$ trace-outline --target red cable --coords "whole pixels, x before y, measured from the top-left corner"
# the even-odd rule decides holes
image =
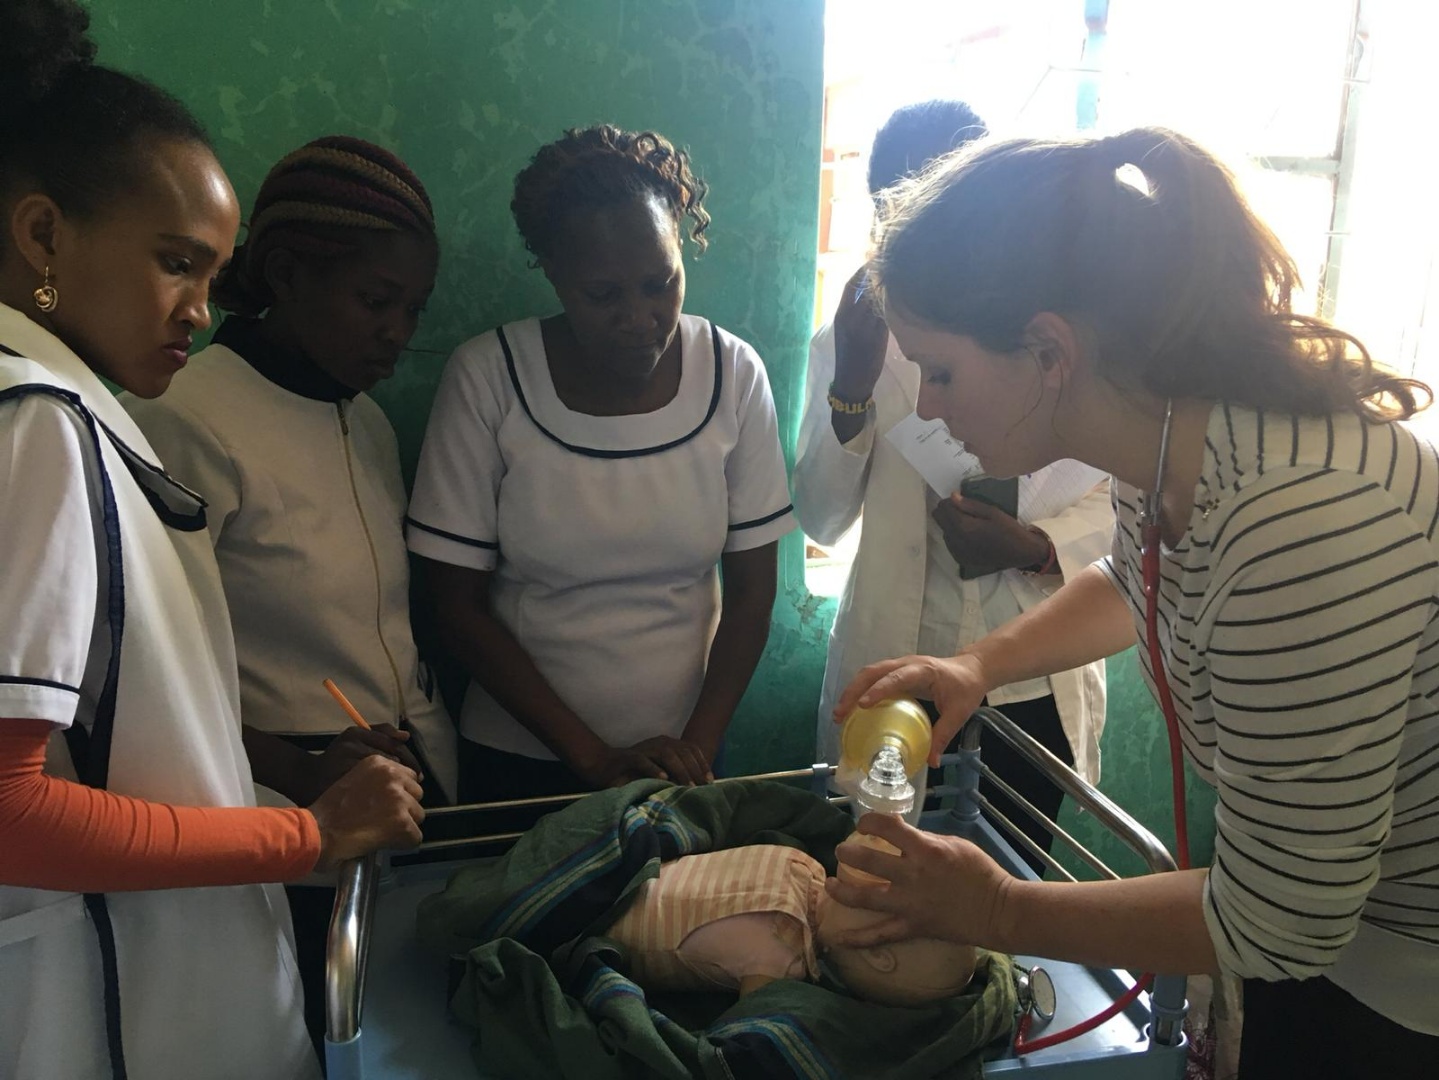
[[[1146,600],[1146,637],[1153,678],[1168,731],[1172,776],[1172,791],[1179,869],[1188,869],[1190,865],[1181,739],[1159,641],[1157,615],[1160,582],[1159,551],[1160,538],[1158,524],[1143,528],[1143,587]],[[1030,1041],[1026,1040],[1033,1013],[1026,1012],[1018,1022],[1013,1048],[1016,1056],[1054,1046],[1084,1034],[1117,1015],[1152,986],[1153,974],[1143,974],[1132,988],[1099,1013],[1071,1027]]]
[[[1033,1041],[1025,1041],[1033,1014],[1026,1012],[1019,1022],[1014,1043],[1014,1053],[1019,1055],[1047,1048],[1080,1036],[1112,1018],[1131,1004],[1139,994],[1148,990],[1152,981],[1152,975],[1144,974],[1134,986],[1102,1011],[1071,1027],[1039,1038]]]
[[[1189,869],[1190,863],[1187,828],[1187,813],[1181,739],[1158,634],[1158,607],[1160,583],[1159,549],[1160,541],[1158,524],[1143,527],[1143,586],[1146,599],[1146,635],[1153,680],[1168,730],[1172,778],[1172,792],[1178,869]]]

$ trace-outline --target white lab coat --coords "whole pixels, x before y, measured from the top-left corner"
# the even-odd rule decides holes
[[[93,728],[113,708],[107,787],[112,792],[179,805],[253,806],[252,781],[240,737],[236,665],[225,602],[198,499],[160,472],[149,444],[94,374],[57,339],[14,310],[0,304],[0,346],[29,359],[0,355],[0,425],[12,424],[37,394],[60,410],[60,423],[48,416],[55,461],[84,463],[46,478],[0,477],[0,514],[25,513],[16,503],[37,492],[59,492],[57,516],[43,524],[55,545],[95,555],[59,571],[57,595],[84,590],[90,596],[57,611],[89,610],[94,623],[86,626],[8,625],[0,629],[6,656],[54,655],[47,641],[79,643],[74,686],[34,670],[11,672],[13,694],[0,697],[0,716],[36,717]],[[113,927],[123,1048],[129,1075],[139,1080],[214,1078],[314,1078],[319,1069],[304,1029],[287,907],[279,886],[246,886],[113,893],[103,898]],[[9,1080],[84,1080],[111,1075],[101,957],[96,928],[80,895],[0,885],[0,1075]],[[70,763],[63,737],[56,735],[50,756],[59,772]],[[113,494],[113,513],[103,510],[105,489]]]
[[[874,391],[872,451],[866,457],[848,452],[833,433],[827,395],[835,370],[833,326],[827,323],[812,340],[807,379],[806,408],[801,427],[794,477],[794,507],[806,534],[822,543],[833,543],[851,527],[863,509],[864,521],[859,546],[832,629],[817,724],[817,752],[822,760],[837,761],[838,728],[830,715],[837,697],[860,668],[875,661],[916,652],[925,583],[928,512],[925,481],[882,434],[914,411],[920,374],[890,337],[884,367]],[[1050,535],[1065,580],[1109,552],[1114,523],[1106,476],[1072,461],[1048,467],[1021,482],[1020,517]],[[1078,773],[1094,784],[1099,777],[1099,740],[1106,712],[1103,662],[1050,676],[1049,682]],[[1022,612],[1037,604],[1057,588],[1062,579],[1006,570],[1000,576]],[[1075,500],[1063,510],[1033,520],[1025,515],[1027,497],[1055,478],[1073,488]],[[961,647],[994,628],[984,624],[976,582],[967,582]],[[1053,470],[1068,469],[1072,475],[1055,477]],[[1001,691],[993,695],[995,703],[1007,700]]]

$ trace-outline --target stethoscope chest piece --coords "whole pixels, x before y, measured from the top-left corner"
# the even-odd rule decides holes
[[[1038,1021],[1047,1022],[1054,1018],[1057,1006],[1057,994],[1052,978],[1043,967],[1035,966],[1026,971],[1022,971],[1017,978],[1017,989],[1021,1014],[1032,1013]]]

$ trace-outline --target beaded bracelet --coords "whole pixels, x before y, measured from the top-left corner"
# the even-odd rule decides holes
[[[835,385],[832,381],[829,387],[827,401],[832,410],[844,415],[860,415],[874,407],[874,400],[872,396],[862,402],[854,402],[846,400],[836,395],[835,390]]]

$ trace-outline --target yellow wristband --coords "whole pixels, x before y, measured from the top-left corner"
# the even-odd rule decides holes
[[[862,402],[852,402],[839,397],[834,391],[834,384],[831,382],[828,393],[827,401],[832,410],[844,415],[857,415],[865,413],[874,406],[874,400],[872,396]]]

